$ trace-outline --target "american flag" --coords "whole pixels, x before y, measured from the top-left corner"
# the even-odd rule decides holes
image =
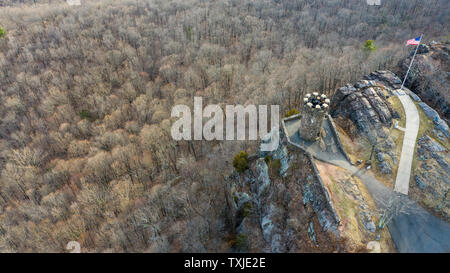
[[[421,37],[420,35],[419,37],[418,37],[414,39],[407,40],[406,45],[418,45],[420,43]]]

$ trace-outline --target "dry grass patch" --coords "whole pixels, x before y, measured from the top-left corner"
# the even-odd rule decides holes
[[[415,180],[415,176],[420,174],[426,172],[430,174],[436,171],[439,167],[437,162],[431,158],[427,160],[423,161],[419,160],[419,154],[418,152],[419,146],[416,142],[416,144],[412,166],[412,171],[410,179],[410,185],[409,196],[416,201],[426,208],[432,213],[440,217],[442,213],[450,216],[450,213],[445,206],[442,208],[445,212],[440,212],[433,209],[437,207],[443,200],[435,197],[427,191],[421,190],[417,185]],[[443,141],[437,137],[433,132],[435,125],[433,121],[427,117],[425,113],[419,105],[419,104],[415,102],[419,114],[420,120],[419,132],[417,137],[418,139],[424,135],[428,136],[441,145],[447,149],[447,157],[448,155],[448,150],[450,150],[450,141]],[[428,171],[423,168],[423,163],[429,166],[431,170]]]
[[[317,167],[328,191],[331,199],[341,220],[341,224],[339,229],[341,233],[347,240],[350,251],[355,252],[361,251],[361,249],[366,249],[368,241],[375,241],[378,233],[380,237],[381,252],[396,252],[396,250],[389,233],[388,229],[378,230],[374,233],[370,233],[364,228],[364,224],[361,218],[361,206],[363,202],[373,216],[372,222],[377,223],[378,214],[372,198],[365,186],[358,178],[353,176],[350,172],[342,168],[326,163],[320,161],[316,161]]]
[[[387,100],[391,105],[394,110],[400,115],[400,120],[399,118],[398,124],[399,126],[405,128],[406,124],[406,115],[402,104],[400,100],[397,96],[389,96],[389,97]]]

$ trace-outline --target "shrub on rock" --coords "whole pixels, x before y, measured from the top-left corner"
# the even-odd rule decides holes
[[[240,173],[244,172],[247,168],[248,170],[248,155],[245,151],[241,151],[234,156],[233,161],[233,165],[236,170]]]
[[[298,110],[294,108],[294,109],[289,110],[285,115],[286,118],[291,116],[296,115],[300,113]]]

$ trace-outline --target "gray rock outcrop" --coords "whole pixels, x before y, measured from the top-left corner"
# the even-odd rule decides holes
[[[359,81],[354,85],[349,84],[337,90],[331,102],[331,116],[335,119],[339,117],[351,120],[355,125],[359,133],[367,136],[372,143],[375,143],[379,137],[386,138],[386,134],[382,128],[392,126],[393,122],[393,118],[398,118],[399,114],[395,111],[385,97],[383,89],[392,89],[398,87],[401,83],[400,79],[391,72],[387,71],[377,71],[366,76],[366,80]]]
[[[448,138],[450,138],[450,132],[449,127],[446,121],[440,118],[440,116],[437,112],[424,102],[420,102],[419,105],[427,116],[430,119],[435,123],[436,127],[436,129],[440,131]]]
[[[393,73],[389,71],[375,71],[365,76],[364,79],[359,81],[353,85],[349,84],[338,89],[332,99],[330,113],[336,122],[342,128],[346,131],[351,138],[366,138],[374,147],[375,161],[382,174],[393,174],[394,165],[398,163],[398,159],[396,153],[396,147],[389,130],[393,124],[395,119],[399,119],[400,115],[394,109],[388,100],[388,96],[394,95],[394,90],[401,88],[402,81]]]
[[[442,118],[448,123],[450,120],[450,93],[448,88],[450,76],[450,60],[449,56],[450,50],[450,42],[445,43],[432,43],[428,45],[422,44],[419,48],[413,64],[404,85],[415,93],[425,102],[439,112]],[[403,78],[411,61],[412,55],[415,49],[411,48],[411,55],[399,62],[397,74]]]

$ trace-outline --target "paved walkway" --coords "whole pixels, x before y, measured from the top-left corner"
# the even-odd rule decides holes
[[[377,208],[382,209],[388,204],[390,199],[395,195],[399,196],[409,203],[408,210],[404,213],[396,215],[388,224],[389,231],[398,251],[402,253],[450,253],[450,223],[442,220],[431,214],[414,201],[405,195],[394,192],[372,176],[365,170],[352,165],[347,161],[342,153],[336,146],[336,142],[330,131],[330,126],[326,120],[323,127],[326,134],[325,139],[327,143],[326,147],[322,147],[317,143],[305,142],[300,139],[297,132],[299,127],[299,120],[292,120],[285,123],[288,138],[292,145],[301,146],[313,155],[317,159],[343,168],[349,170],[354,175],[360,178],[365,185],[372,196]]]
[[[394,216],[392,220],[388,223],[388,227],[389,231],[398,251],[402,253],[450,253],[450,223],[446,222],[431,214],[415,202],[405,195],[401,195],[401,200],[409,204],[407,210],[403,213]],[[378,208],[384,208],[396,193],[394,192],[379,181],[370,175],[364,170],[351,165],[346,161],[333,161],[329,163],[345,168],[350,171],[356,176],[360,178],[367,188],[372,196]]]
[[[405,111],[406,121],[406,125],[403,142],[397,174],[394,190],[397,192],[407,195],[408,194],[412,163],[413,162],[415,147],[417,139],[417,135],[419,130],[420,120],[418,112],[416,106],[412,100],[409,95],[402,91],[395,91],[398,97],[402,104]]]

